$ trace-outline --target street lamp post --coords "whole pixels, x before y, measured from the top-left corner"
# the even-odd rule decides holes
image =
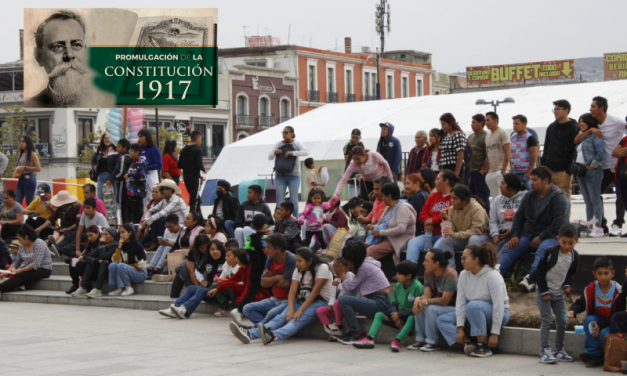
[[[515,103],[515,100],[511,97],[507,97],[503,100],[493,100],[489,102],[483,99],[478,99],[475,104],[478,105],[489,105],[493,106],[495,114],[497,111],[497,107],[501,104],[511,104]]]
[[[380,4],[376,5],[375,19],[376,25],[376,30],[380,37],[381,45],[380,51],[377,49],[376,61],[377,65],[377,79],[376,90],[377,100],[381,100],[380,87],[380,54],[384,54],[385,42],[385,29],[387,28],[388,35],[391,31],[390,24],[390,17],[391,13],[389,4],[387,4],[387,0],[380,0]]]

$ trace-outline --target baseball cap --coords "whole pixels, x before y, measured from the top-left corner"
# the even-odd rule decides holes
[[[382,127],[389,127],[389,124],[386,122],[382,123],[380,123],[379,126]]]
[[[356,128],[352,130],[351,135],[354,136],[359,136],[360,138],[361,134],[361,131],[358,129]]]
[[[51,191],[50,186],[44,183],[40,184],[39,185],[36,192],[38,196],[43,196],[47,193],[50,193]]]

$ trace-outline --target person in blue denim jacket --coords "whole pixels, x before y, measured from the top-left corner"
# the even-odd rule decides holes
[[[586,220],[589,221],[594,217],[596,219],[595,226],[602,227],[603,209],[603,204],[601,198],[601,182],[603,178],[603,174],[602,163],[605,155],[604,142],[592,134],[589,134],[577,148],[577,162],[589,166],[584,177],[577,176],[577,180],[586,205]],[[579,118],[579,125],[582,133],[594,128],[598,129],[599,121],[589,113],[586,113]],[[593,234],[603,234],[602,230],[593,231]]]

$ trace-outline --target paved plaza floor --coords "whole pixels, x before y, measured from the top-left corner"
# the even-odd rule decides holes
[[[107,308],[25,303],[0,302],[0,315],[3,319],[0,341],[0,374],[25,376],[34,375],[85,375],[89,376],[110,375],[286,375],[293,376],[316,375],[371,375],[382,376],[421,375],[509,375],[602,375],[602,368],[586,369],[582,363],[550,365],[539,364],[535,357],[502,354],[483,359],[470,358],[460,353],[445,351],[428,354],[404,349],[399,354],[391,353],[387,346],[379,345],[373,350],[358,350],[351,347],[319,340],[297,338],[265,346],[259,341],[243,346],[228,330],[229,319],[199,314],[188,320],[168,319],[150,311]]]

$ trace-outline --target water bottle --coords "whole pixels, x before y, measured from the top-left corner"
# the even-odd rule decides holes
[[[428,250],[432,248],[432,234],[431,232],[427,232],[425,233],[424,250]]]

